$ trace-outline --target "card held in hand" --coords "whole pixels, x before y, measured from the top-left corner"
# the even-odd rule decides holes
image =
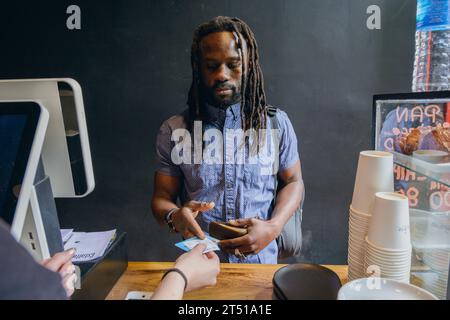
[[[183,241],[175,244],[177,247],[187,252],[191,250],[200,243],[204,243],[208,247],[202,252],[205,253],[212,251],[216,251],[220,250],[220,249],[217,244],[220,241],[208,235],[210,234],[205,233],[205,239],[201,240],[201,239],[197,237],[193,237]]]

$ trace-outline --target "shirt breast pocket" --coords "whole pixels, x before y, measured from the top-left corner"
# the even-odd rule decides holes
[[[257,164],[248,164],[244,166],[244,180],[246,187],[254,189],[258,189],[262,187],[262,184],[265,184],[269,180],[270,180],[273,175],[273,168],[272,164],[266,164],[261,163]]]

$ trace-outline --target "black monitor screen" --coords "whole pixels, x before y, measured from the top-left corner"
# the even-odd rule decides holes
[[[17,201],[18,190],[23,180],[37,125],[38,118],[40,110],[38,105],[32,102],[9,102],[7,103],[0,103],[0,218],[11,224],[13,219]]]

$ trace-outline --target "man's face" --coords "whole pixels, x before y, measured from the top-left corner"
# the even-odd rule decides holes
[[[202,39],[200,43],[200,68],[202,87],[202,94],[205,94],[206,101],[215,106],[223,108],[239,102],[241,95],[241,83],[243,68],[241,58],[233,33],[229,32],[218,32],[209,34]]]

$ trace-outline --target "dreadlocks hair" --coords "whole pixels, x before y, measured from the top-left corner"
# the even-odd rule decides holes
[[[232,32],[236,40],[238,49],[241,56],[241,63],[243,70],[241,84],[241,116],[241,123],[244,131],[254,129],[258,138],[260,129],[266,129],[267,110],[266,105],[266,98],[264,87],[263,76],[259,62],[259,57],[257,43],[254,34],[247,24],[240,19],[223,16],[219,16],[199,26],[194,33],[191,51],[192,81],[188,96],[189,118],[190,128],[193,128],[193,122],[197,120],[204,120],[203,103],[200,93],[201,78],[200,69],[200,43],[203,38],[211,33],[222,32]],[[246,65],[244,54],[243,45],[242,41],[246,42],[248,63]]]

